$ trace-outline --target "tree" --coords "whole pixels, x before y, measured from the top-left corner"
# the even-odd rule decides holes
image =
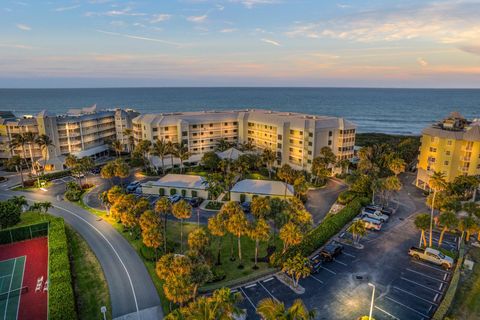
[[[284,272],[291,277],[294,287],[297,288],[300,278],[304,278],[309,276],[311,272],[309,259],[302,256],[299,252],[295,256],[290,258],[285,261],[282,267],[282,272]]]
[[[115,152],[117,158],[120,157],[120,156],[123,151],[123,146],[121,141],[117,140],[113,140],[111,143],[111,146]]]
[[[176,151],[177,147],[177,143],[173,143],[172,141],[167,141],[167,149],[169,156],[170,154],[171,166],[171,170],[173,173],[174,165],[174,159],[173,161]]]
[[[468,242],[470,239],[471,234],[477,231],[478,227],[478,225],[474,218],[470,216],[468,216],[460,219],[458,227],[459,229],[462,233],[462,240],[465,232],[466,234],[465,240]]]
[[[208,228],[211,234],[215,236],[217,240],[217,265],[221,265],[221,257],[222,239],[227,232],[226,225],[226,214],[220,211],[215,215],[208,219]],[[231,249],[233,250],[233,246]]]
[[[235,210],[229,217],[227,221],[227,225],[226,225],[228,232],[232,234],[237,237],[238,250],[238,254],[240,262],[240,266],[242,266],[242,260],[241,241],[241,237],[248,232],[248,221],[245,214],[238,204],[235,202],[237,206]]]
[[[123,179],[127,178],[130,174],[130,168],[128,164],[122,159],[118,159],[114,161],[114,166],[113,164],[114,170],[114,175],[120,178],[121,183],[120,183],[123,188]]]
[[[23,212],[25,207],[29,204],[24,196],[14,196],[8,201],[10,201],[16,205],[16,206],[20,208],[21,212]]]
[[[116,185],[114,186],[108,190],[107,195],[108,201],[112,206],[122,195],[123,197],[124,193],[121,187]]]
[[[211,198],[211,199],[216,200],[219,196],[225,189],[224,180],[224,176],[219,173],[211,173],[206,176],[204,181],[202,182],[205,186],[208,193]]]
[[[45,214],[47,214],[49,209],[53,208],[53,206],[51,202],[45,201],[46,202],[42,202],[41,201],[40,206],[43,210]]]
[[[204,255],[205,252],[207,247],[209,246],[210,240],[204,228],[197,228],[189,233],[188,236],[188,245],[190,249],[196,251],[201,254]]]
[[[221,160],[219,156],[214,152],[210,151],[203,154],[201,161],[201,163],[207,170],[212,171],[217,171],[220,165]]]
[[[430,217],[429,215],[425,213],[426,214],[420,214],[415,217],[414,223],[417,229],[421,230],[421,235],[419,243],[419,246],[421,246],[423,240],[424,247],[428,246],[427,245],[425,234],[425,232],[429,227],[430,221]]]
[[[433,220],[435,205],[435,198],[437,194],[437,192],[444,190],[446,187],[445,175],[441,172],[437,171],[435,172],[434,172],[429,181],[429,186],[434,192],[432,202],[430,221],[429,242],[429,247],[432,247],[432,242],[433,224]]]
[[[251,213],[258,219],[264,218],[270,215],[271,209],[270,203],[270,199],[266,197],[255,197],[252,199],[251,206]]]
[[[301,199],[305,197],[307,193],[308,189],[307,181],[306,180],[304,175],[299,175],[294,181],[293,188],[294,186],[295,195],[299,198]]]
[[[234,146],[235,145],[224,138],[220,138],[216,140],[216,142],[215,151],[220,152],[226,151],[227,150]]]
[[[134,140],[133,133],[132,129],[128,128],[125,128],[123,132],[123,136],[124,135],[128,137],[128,147],[130,154],[133,152],[134,148]]]
[[[148,153],[150,152],[150,148],[152,144],[150,140],[140,140],[135,147],[135,152],[139,152],[137,153],[141,154],[143,163],[144,170],[146,171],[148,167]]]
[[[22,159],[23,159],[28,170],[30,170],[30,168],[27,160],[26,151],[25,147],[27,143],[26,139],[23,135],[18,133],[15,133],[11,135],[11,137],[9,145],[9,149],[11,150],[13,156],[13,150],[19,148],[21,148],[22,152]]]
[[[158,214],[151,210],[147,210],[140,216],[139,223],[142,233],[142,240],[145,245],[150,248],[154,248],[156,255],[158,249],[162,244],[162,238],[163,240],[160,223],[161,224]]]
[[[396,192],[401,190],[402,186],[402,184],[400,180],[397,176],[391,176],[386,178],[383,184],[384,190],[385,190],[387,194],[386,201],[388,203],[390,198],[389,194]]]
[[[365,236],[367,234],[365,221],[361,220],[356,220],[358,221],[353,222],[348,229],[348,230],[352,235],[354,242],[354,243],[358,244],[361,237]]]
[[[124,213],[128,211],[133,211],[135,205],[136,199],[134,195],[131,194],[127,195],[123,195],[119,196],[115,202],[113,204],[110,210],[111,216],[117,220],[121,220],[121,218]]]
[[[294,174],[295,176],[294,170],[288,164],[284,164],[278,171],[277,173],[277,177],[285,183],[284,199],[285,198],[286,199],[288,183],[292,181],[294,181]]]
[[[23,135],[25,142],[28,146],[29,147],[30,159],[32,167],[33,170],[34,163],[33,148],[32,148],[35,143],[37,136],[35,133],[31,132],[25,132],[21,135]]]
[[[297,299],[295,300],[290,308],[286,309],[284,303],[272,298],[265,298],[258,303],[257,308],[257,313],[261,316],[263,320],[311,320],[315,319],[316,314],[315,310],[308,310],[302,301],[303,300]]]
[[[101,168],[100,174],[101,178],[106,179],[107,179],[112,183],[111,178],[112,180],[115,176],[115,165],[113,162],[109,162]]]
[[[110,208],[112,204],[109,200],[108,193],[108,191],[103,191],[103,192],[98,194],[98,198],[102,204],[104,206],[108,216],[109,214],[110,216]]]
[[[269,179],[271,179],[271,175],[273,167],[274,164],[277,159],[277,157],[276,153],[272,150],[268,148],[265,148],[262,153],[261,156],[262,160],[267,168],[269,173]]]
[[[39,147],[42,153],[42,158],[44,161],[44,165],[42,168],[42,174],[44,173],[45,167],[46,162],[49,157],[49,147],[54,145],[50,137],[44,134],[40,134],[37,138],[35,142]]]
[[[441,213],[439,217],[439,222],[442,227],[442,229],[438,242],[438,246],[441,247],[443,240],[444,235],[446,231],[457,228],[459,222],[457,217],[456,217],[455,213],[448,211],[447,212]]]
[[[94,162],[92,158],[88,157],[84,157],[80,159],[78,165],[79,165],[79,169],[78,170],[86,177],[86,181],[88,184],[88,180],[87,175],[94,167]]]
[[[72,174],[76,176],[76,179],[79,186],[81,186],[80,173],[81,175],[82,169],[81,171],[80,161],[76,156],[72,154],[68,154],[66,158],[65,159],[65,164]]]
[[[10,200],[5,200],[7,201],[0,201],[0,229],[3,229],[11,227],[15,225],[20,222],[21,208],[15,202]]]
[[[160,158],[162,167],[162,174],[165,174],[165,169],[164,160],[169,151],[168,148],[167,142],[162,138],[163,139],[157,139],[151,147],[151,154]]]
[[[287,222],[280,230],[280,231],[279,235],[284,244],[283,251],[281,252],[285,253],[286,251],[290,246],[299,244],[302,240],[303,239],[303,235],[300,230],[300,229],[296,224],[292,222]]]
[[[397,176],[401,173],[405,171],[405,167],[406,167],[405,161],[401,158],[400,157],[396,157],[392,159],[391,159],[388,165],[389,169],[393,172],[395,176]]]
[[[182,199],[174,204],[172,208],[172,213],[176,218],[181,220],[181,252],[183,252],[183,220],[186,219],[190,218],[192,213],[192,208],[187,202]]]
[[[190,158],[191,154],[188,149],[188,145],[182,142],[182,143],[176,145],[175,155],[179,158],[180,162],[180,173],[182,173],[183,172],[184,162]]]
[[[15,168],[16,171],[20,173],[21,179],[22,187],[25,187],[23,172],[23,166],[21,157],[17,155],[15,155],[10,158],[10,159],[7,160],[7,166],[11,166]]]
[[[167,219],[172,210],[172,206],[170,201],[169,201],[167,197],[162,197],[156,202],[155,207],[155,212],[160,215],[163,219],[163,230],[164,242],[163,240],[164,246],[164,251],[166,254],[167,250],[167,237],[166,239],[167,231]]]
[[[259,242],[262,241],[267,241],[270,237],[270,227],[264,218],[261,218],[256,220],[256,221],[249,230],[248,234],[251,239],[255,241],[255,261],[253,269],[257,269]]]

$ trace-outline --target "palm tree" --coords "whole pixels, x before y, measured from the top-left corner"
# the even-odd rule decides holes
[[[34,162],[34,150],[32,150],[32,146],[35,144],[36,138],[36,134],[32,132],[26,132],[22,134],[26,143],[29,147],[30,158],[32,167],[32,171],[33,170]]]
[[[219,138],[221,139],[217,139],[216,142],[215,151],[220,152],[226,151],[227,150],[233,146],[233,144],[224,138]]]
[[[424,247],[427,247],[426,237],[425,236],[425,232],[429,227],[430,222],[430,218],[428,214],[424,213],[420,214],[415,217],[414,223],[417,229],[421,230],[421,235],[419,243],[419,247],[421,247],[422,241],[423,240]]]
[[[123,150],[123,146],[121,142],[122,141],[117,140],[113,140],[111,143],[111,145],[114,150],[116,154],[117,159],[118,158]]]
[[[129,146],[129,150],[131,156],[132,151],[133,153],[134,147],[134,140],[133,133],[132,129],[126,128],[125,128],[123,132],[123,136],[124,135],[128,137]]]
[[[448,211],[441,214],[440,214],[439,219],[439,223],[443,226],[438,242],[438,246],[441,247],[443,240],[444,235],[446,231],[457,228],[459,222],[457,217],[454,212]]]
[[[46,161],[49,157],[49,147],[54,145],[52,141],[48,135],[43,134],[38,136],[36,140],[36,144],[38,145],[42,152],[42,157],[44,161],[44,165],[42,169],[42,175],[44,174]]]
[[[171,172],[173,172],[174,166],[174,158],[178,143],[173,143],[172,141],[168,141],[167,144],[167,152],[170,156],[171,162]]]
[[[288,164],[284,164],[278,171],[277,173],[277,177],[285,183],[284,199],[286,199],[288,183],[289,182],[291,181],[294,174],[293,170]]]
[[[258,303],[257,308],[257,312],[263,320],[285,320],[289,319],[296,320],[314,320],[316,313],[314,310],[308,310],[304,304],[301,299],[296,299],[290,308],[286,309],[284,303],[272,298],[265,298]]]
[[[107,213],[107,216],[110,215],[110,208],[112,204],[109,200],[108,193],[108,191],[104,191],[98,195],[98,197],[101,202],[105,208]]]
[[[163,139],[157,139],[154,143],[151,148],[151,154],[160,158],[162,166],[162,174],[165,174],[164,159],[166,155],[167,155],[169,151],[167,142],[162,138]]]
[[[298,283],[300,278],[304,278],[309,276],[311,272],[310,263],[308,258],[304,257],[299,253],[294,256],[294,257],[287,259],[284,263],[282,267],[282,272],[284,272],[292,278],[294,288],[298,287]]]
[[[166,236],[167,232],[167,219],[172,209],[171,203],[168,199],[167,197],[162,197],[156,202],[154,211],[161,216],[163,216],[163,222],[164,250],[165,255],[167,252],[167,240]]]
[[[462,239],[465,232],[466,232],[466,236],[465,241],[469,241],[471,234],[478,230],[478,225],[473,217],[469,216],[468,216],[461,219],[460,219],[458,227],[462,233]]]
[[[23,213],[24,209],[23,208],[29,204],[24,196],[14,196],[11,198],[11,202],[15,204],[16,206],[20,208]]]
[[[45,214],[47,214],[49,209],[53,208],[53,206],[51,202],[46,201],[41,203],[40,204],[40,205],[43,210]]]
[[[254,269],[258,269],[257,263],[258,259],[258,255],[259,243],[261,241],[267,241],[270,237],[270,227],[266,221],[265,219],[261,218],[256,221],[252,228],[250,228],[249,233],[249,237],[253,240],[255,241],[255,262],[253,268]]]
[[[251,211],[254,216],[258,219],[262,219],[270,215],[271,209],[270,203],[270,199],[265,197],[254,197],[251,203]]]
[[[183,254],[183,220],[186,219],[190,218],[192,213],[192,208],[187,202],[182,199],[176,203],[172,206],[172,213],[176,218],[181,220],[181,251]]]
[[[230,216],[227,222],[227,229],[229,232],[237,237],[238,250],[238,254],[240,262],[239,268],[242,266],[242,258],[241,241],[241,237],[248,232],[248,221],[245,214],[241,208],[240,209],[236,209],[234,213]]]
[[[395,176],[397,176],[401,173],[405,171],[405,167],[406,167],[405,161],[402,158],[396,157],[392,159],[391,159],[389,163],[388,164],[388,168],[393,172]]]
[[[433,224],[433,220],[435,205],[435,200],[437,193],[437,192],[441,191],[445,189],[447,184],[445,180],[445,175],[441,172],[437,171],[436,170],[430,178],[429,183],[429,187],[434,191],[432,201],[431,213],[430,220],[429,241],[429,247],[432,247],[432,242]]]
[[[268,148],[267,148],[265,149],[264,149],[261,156],[262,160],[265,164],[268,169],[269,175],[269,179],[271,179],[271,175],[273,167],[274,164],[277,159],[277,157],[276,153],[272,150]]]
[[[13,150],[20,147],[22,151],[22,157],[28,169],[30,170],[30,167],[27,160],[26,159],[26,151],[25,147],[27,143],[26,139],[25,138],[22,134],[16,133],[12,134],[9,146],[10,149],[13,153]]]
[[[279,235],[284,244],[283,251],[281,252],[285,253],[288,248],[293,245],[299,244],[302,240],[303,238],[303,234],[302,234],[300,229],[296,224],[291,221],[288,221],[280,230],[280,231]]]
[[[352,233],[352,236],[355,244],[359,244],[358,243],[361,237],[365,236],[367,234],[365,221],[361,220],[356,220],[358,221],[353,222],[348,229],[349,232]]]
[[[13,155],[8,161],[9,164],[15,167],[16,171],[20,173],[21,179],[22,187],[25,187],[24,181],[23,170],[22,158],[17,155]]]
[[[184,172],[183,171],[183,163],[190,158],[191,154],[188,149],[188,146],[182,142],[183,143],[177,144],[176,145],[175,155],[179,158],[180,162],[180,173]]]

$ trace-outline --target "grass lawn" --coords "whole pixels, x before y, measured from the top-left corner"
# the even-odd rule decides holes
[[[99,261],[86,242],[77,232],[67,225],[66,233],[69,244],[69,256],[71,265],[76,302],[79,319],[90,319],[101,318],[100,307],[107,306],[107,318],[111,320],[111,306],[108,285]]]
[[[474,261],[474,266],[473,271],[465,270],[462,273],[459,285],[450,310],[448,314],[449,319],[462,319],[469,320],[480,319],[480,248],[472,247],[466,256],[467,259]]]

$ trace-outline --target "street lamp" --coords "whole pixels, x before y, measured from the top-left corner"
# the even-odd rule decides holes
[[[369,283],[367,284],[373,288],[371,301],[370,308],[369,316],[369,320],[372,320],[372,315],[374,302],[375,290],[375,285],[371,283]]]
[[[100,309],[103,315],[104,320],[106,320],[106,314],[107,310],[106,306],[102,306],[101,309]]]

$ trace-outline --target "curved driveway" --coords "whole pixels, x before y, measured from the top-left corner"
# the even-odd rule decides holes
[[[112,307],[112,314],[114,318],[126,315],[132,314],[129,318],[144,318],[139,311],[149,308],[158,307],[156,311],[159,318],[162,318],[159,295],[144,264],[136,252],[130,245],[111,225],[85,210],[75,205],[65,201],[58,201],[53,197],[37,192],[16,192],[7,190],[0,193],[0,198],[7,199],[15,195],[24,195],[28,201],[49,201],[55,206],[48,212],[53,215],[62,217],[70,225],[85,239],[96,255],[104,271],[109,288]]]

